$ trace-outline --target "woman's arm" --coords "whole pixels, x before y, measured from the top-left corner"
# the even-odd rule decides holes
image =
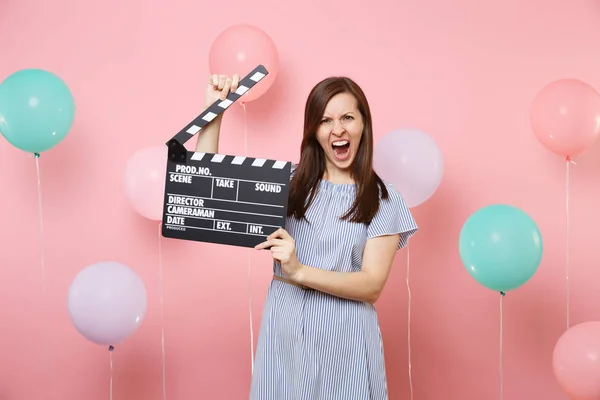
[[[196,152],[207,153],[211,153],[215,154],[218,153],[218,147],[220,130],[223,114],[221,113],[204,127],[198,134],[197,142],[195,149]]]
[[[292,281],[332,295],[358,301],[373,303],[377,301],[386,283],[392,263],[400,241],[400,234],[382,235],[367,240],[363,254],[363,263],[360,272],[345,272],[329,271],[314,267],[301,264],[296,256],[295,241],[285,229],[279,229],[268,237],[266,241],[256,246],[256,249],[270,249],[273,258],[280,262],[285,276]]]
[[[392,186],[388,184],[389,199],[381,202],[379,211],[367,227],[367,240],[363,254],[361,272],[341,272],[324,270],[314,266],[301,265],[296,255],[295,241],[285,229],[281,228],[267,237],[267,240],[257,245],[256,249],[270,249],[273,258],[281,263],[282,270],[287,278],[302,285],[343,298],[373,303],[377,301],[385,285],[397,250],[406,246],[410,237],[416,233],[418,228],[409,210],[401,196]]]
[[[239,83],[239,77],[237,74],[230,78],[224,75],[215,75],[210,76],[205,96],[205,108],[207,108],[219,99],[224,100],[230,91],[232,92],[236,91]],[[223,112],[206,125],[198,134],[195,151],[205,153],[218,153],[218,148],[220,129],[224,112]]]
[[[353,300],[375,303],[379,298],[387,280],[395,255],[399,241],[399,234],[376,237],[368,240],[365,247],[361,272],[343,272],[329,271],[301,264],[288,278],[293,281],[308,287],[340,297]]]

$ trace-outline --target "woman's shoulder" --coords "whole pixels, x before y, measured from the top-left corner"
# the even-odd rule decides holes
[[[382,180],[382,184],[379,185],[380,199],[386,201],[390,201],[394,202],[403,201],[403,198],[400,192],[394,184],[388,181]],[[388,196],[384,196],[385,193]]]
[[[382,213],[386,214],[389,213],[406,212],[408,208],[404,198],[399,190],[396,185],[388,181],[382,181],[382,185],[380,185],[380,196],[378,213]],[[387,193],[387,196],[384,196],[384,193]]]

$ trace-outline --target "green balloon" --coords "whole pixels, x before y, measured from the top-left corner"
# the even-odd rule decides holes
[[[69,89],[63,80],[51,73],[40,69],[25,69],[14,73],[5,79],[0,85],[0,133],[15,147],[30,153],[40,153],[50,149],[60,143],[66,136],[70,130],[74,121],[75,113],[74,99]]]
[[[516,289],[526,283],[536,272],[541,261],[543,250],[543,243],[541,234],[535,222],[527,213],[513,206],[500,204],[496,204],[481,208],[469,217],[461,229],[459,240],[459,251],[460,257],[468,273],[479,283],[485,287],[500,292],[505,292]]]

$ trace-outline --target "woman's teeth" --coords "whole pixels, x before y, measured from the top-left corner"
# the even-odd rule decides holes
[[[335,147],[338,147],[346,145],[349,143],[347,140],[342,140],[334,142],[331,144]]]

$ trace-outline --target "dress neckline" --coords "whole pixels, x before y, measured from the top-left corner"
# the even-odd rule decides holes
[[[330,190],[338,192],[344,192],[348,193],[350,192],[354,192],[356,187],[355,183],[334,183],[330,181],[321,178],[319,186],[322,189],[326,190]]]

